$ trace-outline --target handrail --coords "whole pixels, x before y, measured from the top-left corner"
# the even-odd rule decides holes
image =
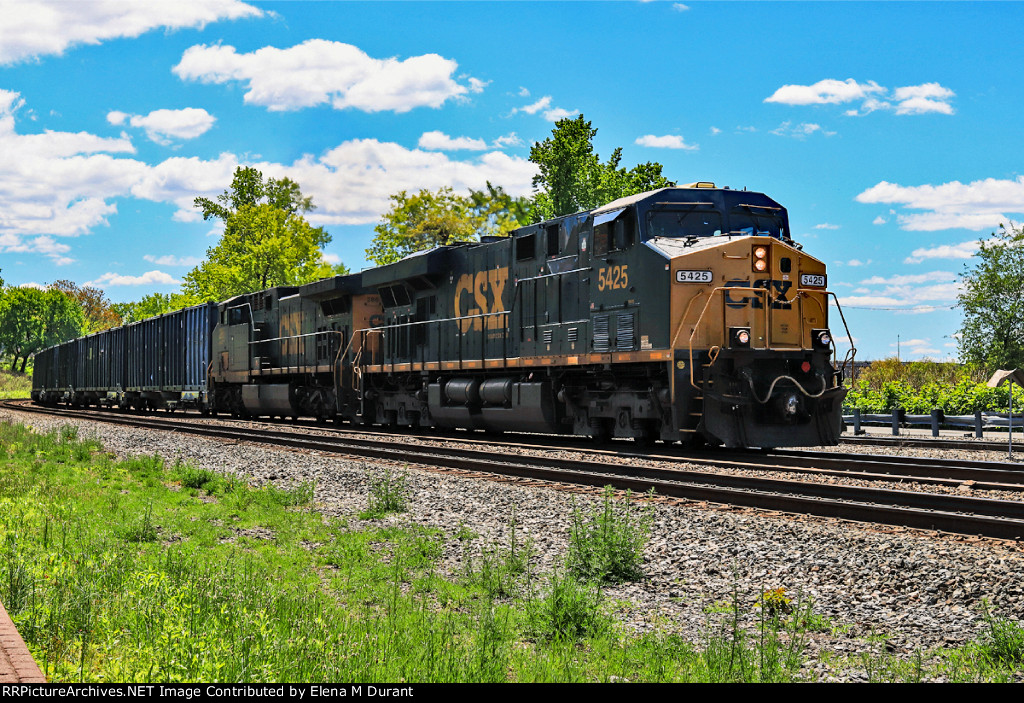
[[[812,294],[822,294],[836,298],[836,304],[848,336],[849,330],[835,294],[831,291],[797,288],[791,298],[780,300],[771,300],[767,297],[771,289],[734,286],[720,286],[711,290],[707,300],[693,326],[688,341],[689,377],[691,386],[699,391],[701,387],[696,384],[694,377],[693,348],[694,338],[717,293],[722,293],[724,298],[725,292],[742,294],[746,297],[764,297],[765,323],[766,344],[760,349],[773,349],[770,343],[773,302],[791,305],[795,303],[799,306],[798,314],[800,327],[798,336],[802,343],[804,337],[805,319],[802,308],[802,299],[809,298],[814,301],[822,311],[823,317],[827,320],[827,314],[819,301]],[[704,291],[702,290],[692,297],[679,321],[672,343],[672,349],[676,347],[679,335],[686,324],[693,304]],[[830,345],[832,352],[832,366],[836,368],[834,341]],[[723,300],[722,310],[724,331],[727,306]],[[845,374],[845,360],[843,366]]]

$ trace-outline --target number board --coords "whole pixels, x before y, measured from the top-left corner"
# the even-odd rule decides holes
[[[688,283],[707,284],[713,282],[713,273],[709,270],[677,270],[675,273],[675,283]]]
[[[826,275],[822,274],[801,274],[800,281],[801,286],[816,287],[826,287]]]

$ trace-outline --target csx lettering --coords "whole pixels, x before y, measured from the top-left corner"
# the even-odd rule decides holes
[[[601,291],[627,288],[629,284],[628,281],[628,265],[612,266],[599,269],[598,276],[598,289]]]
[[[503,293],[509,274],[508,267],[461,275],[455,289],[455,309],[460,320],[459,325],[462,332],[471,330],[494,329],[504,327],[502,316],[488,314],[504,311]]]
[[[787,293],[792,286],[792,281],[781,281],[765,279],[757,279],[752,284],[748,281],[730,281],[726,283],[726,287],[743,288],[767,289],[771,300],[771,308],[776,309],[791,309],[791,303],[787,298]],[[725,290],[725,304],[731,308],[742,308],[749,305],[755,309],[764,309],[763,298],[760,294],[745,293],[741,299],[733,298],[729,291]]]

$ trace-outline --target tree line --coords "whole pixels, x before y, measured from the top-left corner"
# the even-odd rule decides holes
[[[229,188],[215,199],[196,197],[194,203],[206,220],[219,220],[225,229],[218,243],[207,250],[205,259],[185,276],[180,290],[171,294],[153,293],[130,303],[110,303],[100,290],[60,280],[43,290],[0,286],[0,358],[22,369],[33,352],[74,337],[194,305],[281,285],[297,285],[348,272],[344,264],[330,265],[322,252],[332,237],[321,227],[313,227],[304,216],[316,208],[297,183],[287,178],[266,178],[254,167],[238,167]],[[582,115],[557,121],[549,137],[532,145],[529,160],[538,166],[531,196],[510,196],[501,185],[487,183],[484,188],[461,194],[448,187],[396,192],[376,228],[366,257],[377,265],[389,264],[417,251],[458,242],[475,241],[486,235],[503,235],[518,227],[592,208],[629,195],[675,185],[663,175],[663,165],[650,161],[628,169],[622,166],[622,148],[616,148],[605,162],[592,146],[598,130]],[[965,266],[958,303],[964,314],[959,341],[961,360],[979,369],[1024,367],[1024,229],[1011,223],[984,242],[970,266]]]

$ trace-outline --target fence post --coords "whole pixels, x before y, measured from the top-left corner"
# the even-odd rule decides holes
[[[894,407],[892,410],[892,435],[897,436],[899,435],[899,425],[900,413],[898,407]]]
[[[931,409],[931,429],[933,437],[939,437],[939,426],[942,419],[942,409]]]
[[[854,408],[853,411],[854,433],[855,436],[863,434],[864,432],[861,428],[861,412],[859,408]]]
[[[983,438],[983,419],[981,410],[975,410],[975,437],[979,439]]]

